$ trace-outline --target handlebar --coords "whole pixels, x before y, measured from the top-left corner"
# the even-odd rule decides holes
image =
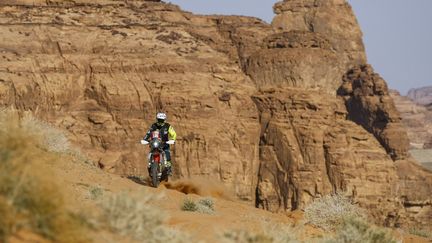
[[[139,142],[143,145],[148,145],[149,143],[149,142],[145,140],[142,140]],[[170,140],[165,143],[171,145],[175,144],[175,140]]]

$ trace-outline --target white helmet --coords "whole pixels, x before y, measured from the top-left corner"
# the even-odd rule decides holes
[[[157,114],[156,118],[158,121],[161,120],[165,121],[167,119],[167,115],[164,113],[160,113],[162,112],[158,113]]]

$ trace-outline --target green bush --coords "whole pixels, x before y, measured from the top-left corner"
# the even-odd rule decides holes
[[[181,207],[182,210],[185,211],[189,211],[194,212],[198,211],[198,207],[196,203],[191,199],[190,198],[186,198],[183,202],[183,203]]]

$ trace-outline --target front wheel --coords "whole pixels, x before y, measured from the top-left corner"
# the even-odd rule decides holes
[[[158,173],[158,165],[156,163],[152,163],[151,166],[151,170],[152,186],[156,188],[157,188],[159,184]]]

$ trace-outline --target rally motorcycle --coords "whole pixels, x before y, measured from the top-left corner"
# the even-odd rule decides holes
[[[161,138],[158,130],[151,133],[150,141],[141,140],[141,144],[145,145],[149,145],[150,151],[148,157],[148,163],[149,161],[148,169],[152,184],[153,187],[157,188],[160,182],[164,181],[168,183],[168,171],[166,163],[166,156],[164,150],[163,151],[164,144]],[[165,143],[170,145],[174,144],[174,140],[170,140]]]

